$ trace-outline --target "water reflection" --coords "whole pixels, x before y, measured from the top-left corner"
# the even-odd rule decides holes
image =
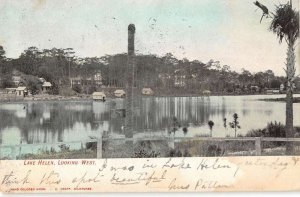
[[[173,118],[176,117],[181,127],[176,133],[176,135],[183,136],[182,128],[187,127],[188,129],[187,135],[191,136],[209,134],[210,132],[207,122],[211,119],[214,123],[212,135],[216,137],[223,137],[229,135],[234,136],[234,131],[224,124],[224,117],[227,125],[233,120],[232,114],[237,113],[241,127],[238,131],[239,134],[243,134],[252,129],[263,128],[271,121],[285,122],[285,103],[275,102],[267,102],[256,100],[261,98],[285,96],[283,95],[269,95],[267,96],[234,96],[190,97],[136,97],[134,110],[135,114],[134,120],[136,133],[153,133],[166,134],[168,130],[171,130],[173,123]],[[112,135],[123,134],[124,117],[122,112],[123,104],[123,99],[111,99],[104,103],[88,101],[56,102],[55,101],[43,102],[5,103],[0,104],[0,144],[37,143],[46,143],[68,141],[78,141],[100,136],[103,131],[105,131]],[[300,127],[300,118],[298,113],[300,110],[300,103],[294,104],[294,124]]]

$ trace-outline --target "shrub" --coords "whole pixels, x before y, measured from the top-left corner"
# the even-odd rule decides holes
[[[54,95],[58,95],[59,93],[59,86],[55,83],[53,81],[52,86],[52,87],[49,91],[48,89],[48,94]]]
[[[225,150],[216,145],[209,145],[206,153],[206,156],[210,157],[215,156],[220,156],[224,155]]]
[[[262,129],[252,130],[245,135],[247,137],[282,137],[282,138],[286,137],[285,131],[285,127],[280,122],[276,122],[276,120],[273,124],[273,122],[268,123],[266,128]],[[267,147],[274,146],[280,146],[285,144],[285,142],[266,142],[263,144]]]
[[[135,158],[155,158],[160,156],[160,152],[158,152],[154,150],[152,150],[152,145],[150,141],[144,141],[142,142],[135,148],[134,153],[132,157]]]
[[[74,85],[72,88],[75,92],[80,93],[82,92],[82,87],[78,85]]]
[[[180,148],[175,148],[177,149],[172,149],[169,151],[169,155],[166,156],[171,157],[191,157],[191,155],[188,150],[189,149],[184,149],[184,150],[183,152],[178,149]]]
[[[273,124],[273,122],[268,123],[266,128],[262,129],[252,130],[245,135],[247,137],[286,137],[284,125],[282,125],[279,121],[277,124],[276,120]]]
[[[257,129],[255,130],[253,129],[251,130],[244,136],[249,137],[262,137],[266,136],[266,129]]]
[[[267,128],[268,136],[266,137],[286,137],[285,129],[284,125],[283,125],[279,122],[278,124],[276,121],[273,123],[274,122],[268,123]]]
[[[87,141],[86,146],[87,151],[88,149],[93,150],[97,150],[97,142],[88,142]]]

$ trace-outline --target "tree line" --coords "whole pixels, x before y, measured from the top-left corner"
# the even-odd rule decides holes
[[[211,92],[223,94],[226,93],[235,93],[237,89],[242,93],[248,93],[252,91],[250,86],[258,86],[260,92],[265,88],[279,88],[280,84],[284,84],[285,77],[275,76],[272,70],[268,70],[261,72],[253,73],[243,68],[240,73],[231,69],[230,65],[223,65],[218,61],[211,60],[205,64],[198,60],[178,59],[169,53],[163,56],[138,54],[135,58],[135,86],[139,88],[149,87],[162,92],[172,92],[175,90],[180,93],[193,94],[198,93],[204,90],[210,90]],[[82,58],[75,56],[75,52],[72,48],[60,49],[55,48],[51,49],[43,49],[41,50],[36,47],[30,47],[22,52],[18,58],[11,59],[5,57],[5,52],[2,46],[0,46],[0,77],[1,81],[0,88],[13,87],[12,78],[14,70],[24,73],[28,78],[27,83],[34,87],[34,77],[41,77],[52,83],[56,89],[70,85],[70,78],[79,77],[84,79],[93,77],[97,73],[101,73],[103,85],[107,87],[125,87],[125,77],[127,61],[127,54],[105,55],[101,57],[90,57]]]

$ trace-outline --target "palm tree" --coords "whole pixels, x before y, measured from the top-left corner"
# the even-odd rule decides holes
[[[238,118],[238,114],[236,113],[234,113],[233,116],[233,122],[231,122],[229,123],[230,127],[234,129],[235,133],[235,139],[237,137],[236,132],[237,134],[237,129],[240,129],[241,128],[239,124]]]
[[[227,128],[227,119],[225,117],[223,120],[223,125],[226,130]]]
[[[188,132],[188,128],[187,127],[183,127],[183,130],[182,128],[184,136],[186,136],[187,132]]]
[[[128,27],[128,57],[127,61],[126,82],[126,101],[125,106],[126,110],[125,125],[125,135],[128,139],[133,137],[133,93],[134,79],[135,61],[134,40],[135,30],[135,26],[131,23]]]
[[[286,81],[287,85],[286,102],[286,122],[285,131],[287,137],[294,137],[293,122],[293,92],[296,68],[295,67],[295,46],[297,39],[299,36],[299,12],[292,8],[292,1],[286,4],[282,4],[276,7],[275,13],[269,12],[267,8],[256,0],[255,5],[262,9],[263,13],[262,15],[272,19],[270,25],[269,30],[276,34],[281,44],[284,39],[288,46],[285,71],[287,76]],[[293,153],[293,147],[292,143],[287,143],[286,150],[286,154],[289,155]]]
[[[210,120],[209,122],[208,120],[208,124],[210,131],[210,137],[212,137],[212,131],[214,124],[214,122]]]

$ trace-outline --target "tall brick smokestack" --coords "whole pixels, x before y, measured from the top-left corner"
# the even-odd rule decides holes
[[[127,61],[126,78],[126,108],[125,129],[125,137],[128,138],[132,138],[133,136],[133,100],[134,96],[133,94],[134,78],[135,62],[134,55],[135,57],[134,46],[135,27],[133,23],[128,26],[128,57]]]

